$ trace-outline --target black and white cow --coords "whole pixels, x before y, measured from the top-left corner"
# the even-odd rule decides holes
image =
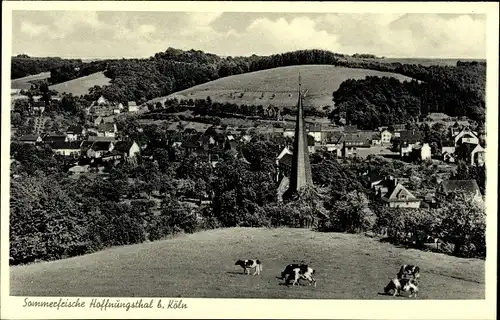
[[[282,272],[281,277],[285,280],[287,285],[291,282],[293,286],[294,285],[298,285],[301,279],[307,280],[309,281],[309,285],[314,284],[314,287],[316,287],[316,281],[313,276],[315,273],[314,269],[305,264],[291,264],[286,266],[284,271]]]
[[[250,274],[250,269],[255,269],[255,271],[252,275],[259,275],[262,270],[262,264],[260,260],[256,259],[248,259],[244,260],[239,260],[234,264],[241,266],[243,269],[244,274]]]
[[[391,294],[391,290],[393,296],[400,295],[401,295],[401,292],[408,292],[409,290],[410,294],[409,297],[413,297],[412,296],[416,297],[418,292],[418,281],[413,279],[401,279],[393,278],[395,279],[391,279],[387,286],[383,289],[386,294]]]
[[[397,274],[397,278],[400,279],[406,278],[406,276],[413,276],[413,279],[418,280],[420,276],[420,270],[418,266],[414,265],[402,265],[398,273]]]

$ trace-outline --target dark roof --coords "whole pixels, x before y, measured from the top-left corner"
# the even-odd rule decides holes
[[[67,142],[61,141],[57,141],[50,144],[50,147],[55,150],[68,149],[80,149],[82,142],[83,141],[75,141]]]
[[[362,133],[363,132],[357,132],[355,133],[347,133],[343,136],[341,141],[343,142],[347,145],[370,145],[370,141],[371,137]]]
[[[358,131],[357,125],[348,125],[344,126],[344,132],[354,132]]]
[[[413,129],[415,130],[405,130],[400,133],[400,140],[401,142],[412,143],[421,142],[422,138],[422,134],[419,130]]]
[[[113,137],[95,136],[89,136],[87,140],[90,141],[94,142],[96,141],[100,141],[115,142],[117,138]]]
[[[95,141],[83,141],[81,145],[81,148],[89,148],[93,145]]]
[[[117,141],[113,150],[116,150],[122,152],[128,152],[133,144],[135,142],[131,141]]]
[[[331,143],[338,143],[341,138],[342,138],[344,134],[341,132],[327,132],[327,136],[326,140]]]
[[[39,101],[34,101],[33,103],[33,107],[37,107],[38,108],[43,107],[47,106],[46,105],[45,101],[41,100],[37,100]]]
[[[186,137],[183,142],[183,145],[187,147],[196,147],[200,146],[200,140],[202,136],[202,133],[196,133]]]
[[[18,139],[21,141],[35,141],[41,136],[37,135],[25,135],[21,137]]]
[[[111,142],[105,141],[97,141],[93,143],[92,148],[94,151],[98,151],[109,150]]]
[[[98,127],[98,131],[103,132],[114,132],[114,123],[100,123]]]
[[[455,191],[462,191],[473,194],[480,191],[479,187],[476,181],[477,180],[447,180],[442,182],[441,187],[442,185],[442,191],[446,193],[446,192]]]
[[[374,172],[370,172],[369,174],[368,172],[368,179],[370,182],[370,183],[378,181],[382,181],[384,178],[384,176],[379,174],[379,173]]]
[[[308,131],[311,132],[317,132],[322,130],[322,126],[318,124],[312,124],[311,126],[310,124]]]
[[[70,126],[67,130],[67,133],[72,133],[81,134],[83,131],[83,127],[79,125],[74,125]]]
[[[472,152],[477,146],[476,144],[465,143],[460,145],[456,148],[456,153],[462,153],[466,155],[470,155]]]
[[[283,164],[290,167],[292,166],[292,163],[293,155],[288,153],[284,155],[279,161],[280,164]]]
[[[64,142],[66,140],[66,136],[64,135],[46,135],[43,139],[44,141],[49,142]]]

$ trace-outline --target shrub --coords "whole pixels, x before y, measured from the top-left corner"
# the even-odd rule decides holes
[[[362,192],[352,191],[351,192],[342,194],[339,200],[335,202],[335,205],[331,205],[330,215],[320,222],[320,229],[323,231],[331,231],[355,233],[368,231],[374,228],[376,222],[376,218],[373,212],[368,206],[368,200]]]
[[[463,257],[486,257],[486,251],[485,232],[486,228],[485,219],[486,218],[484,206],[481,202],[476,201],[471,197],[463,193],[456,193],[451,195],[451,202],[446,206],[441,209],[443,217],[442,223],[440,224],[439,228],[442,235],[443,241],[454,244],[454,254]]]

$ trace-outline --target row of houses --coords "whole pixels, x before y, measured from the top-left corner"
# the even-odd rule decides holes
[[[127,111],[130,112],[138,112],[138,107],[135,101],[128,101],[126,107],[120,102],[111,102],[102,96],[96,100],[93,104],[86,108],[87,115],[97,117],[107,117],[119,114]]]
[[[451,192],[460,191],[464,192],[473,198],[474,201],[484,201],[476,180],[445,180],[439,183],[434,192],[423,198],[418,198],[409,190],[404,186],[401,180],[391,176],[382,177],[378,175],[367,174],[368,178],[367,187],[371,190],[373,199],[379,201],[388,207],[395,208],[425,208],[434,207],[437,203],[436,198],[441,195],[445,195]]]
[[[84,156],[90,158],[118,158],[120,157],[129,158],[133,157],[140,152],[140,146],[134,141],[118,141],[113,138],[105,137],[89,136],[86,140],[70,139],[65,135],[46,135],[45,137],[37,136],[27,137],[24,139],[29,139],[20,142],[36,145],[47,145],[57,154],[63,156],[70,156],[75,158]]]
[[[42,142],[70,142],[79,140],[83,140],[87,138],[93,139],[92,136],[101,137],[105,137],[116,138],[118,131],[116,124],[109,122],[104,122],[94,127],[86,128],[80,125],[71,125],[63,132],[51,132],[43,135],[39,134],[32,134],[23,136],[19,138],[19,142],[29,144],[34,144]]]

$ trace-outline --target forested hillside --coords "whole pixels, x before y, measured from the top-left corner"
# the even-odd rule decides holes
[[[427,66],[384,62],[384,59],[368,59],[345,55],[322,50],[303,50],[268,56],[230,57],[222,57],[196,50],[185,51],[169,48],[164,52],[158,53],[147,59],[122,59],[97,61],[85,63],[80,60],[64,60],[57,58],[39,59],[15,56],[12,63],[13,76],[20,76],[35,72],[51,71],[50,83],[55,84],[100,71],[106,70],[105,75],[112,79],[109,86],[91,88],[91,96],[103,95],[109,99],[123,101],[136,101],[140,103],[226,76],[285,66],[316,64],[320,64],[369,69],[399,73],[423,82],[421,83],[401,84],[397,81],[370,79],[345,82],[334,95],[341,112],[347,112],[346,117],[353,123],[359,122],[360,126],[373,121],[384,124],[391,119],[400,120],[434,111],[443,112],[451,116],[467,116],[475,120],[484,121],[485,111],[485,92],[486,62],[457,62],[457,66]],[[362,110],[368,113],[361,119],[359,114]],[[408,106],[411,110],[397,111]]]

